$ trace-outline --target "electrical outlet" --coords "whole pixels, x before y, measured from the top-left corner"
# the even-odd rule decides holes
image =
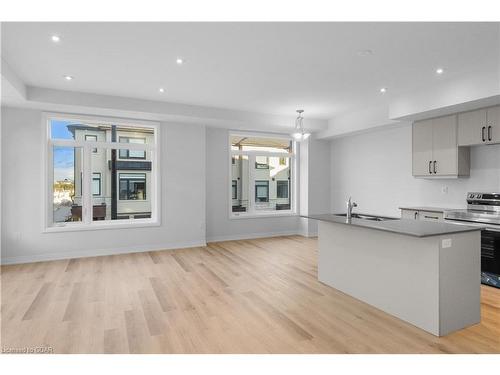
[[[442,248],[450,248],[452,245],[452,239],[450,238],[446,239],[443,239],[442,242]]]
[[[441,189],[442,194],[448,194],[448,186],[442,186]]]

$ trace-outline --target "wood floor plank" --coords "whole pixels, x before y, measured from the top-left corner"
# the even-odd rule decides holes
[[[481,323],[444,337],[436,337],[409,324],[317,281],[317,240],[298,236],[284,236],[271,238],[210,243],[205,247],[73,259],[1,267],[1,338],[3,347],[52,346],[55,353],[500,353],[500,289],[481,286]]]

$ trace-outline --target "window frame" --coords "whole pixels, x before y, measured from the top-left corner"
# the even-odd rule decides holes
[[[248,156],[248,165],[255,166],[257,156],[285,158],[290,158],[290,169],[289,192],[290,210],[267,210],[259,211],[255,210],[256,199],[255,196],[255,182],[257,179],[255,175],[255,168],[249,168],[248,179],[248,207],[246,212],[232,212],[232,184],[227,183],[228,189],[228,213],[229,219],[235,219],[258,218],[288,216],[297,216],[298,209],[298,204],[299,170],[298,166],[299,154],[299,144],[290,136],[286,134],[234,131],[228,131],[227,144],[229,156],[227,160],[228,166],[228,180],[232,180],[232,160],[234,156]],[[231,136],[240,136],[270,138],[285,139],[291,141],[291,152],[274,152],[255,150],[233,150],[231,146]],[[271,183],[268,189],[270,194]]]
[[[116,118],[88,115],[79,115],[64,113],[43,112],[41,124],[43,130],[42,145],[42,201],[43,205],[42,214],[42,233],[128,228],[135,228],[161,225],[161,178],[159,174],[161,169],[160,160],[160,142],[161,136],[159,123],[151,121]],[[92,221],[92,178],[93,174],[92,167],[92,152],[94,148],[113,149],[119,150],[124,149],[142,150],[149,153],[152,165],[149,198],[151,202],[151,218]],[[82,222],[53,222],[53,146],[72,147],[81,147],[83,155],[82,160],[83,179],[82,184]],[[83,122],[94,125],[113,125],[124,127],[152,129],[154,133],[153,142],[148,144],[134,144],[105,141],[91,141],[68,139],[51,139],[51,120],[66,120]],[[102,175],[101,177],[101,191],[102,189]]]

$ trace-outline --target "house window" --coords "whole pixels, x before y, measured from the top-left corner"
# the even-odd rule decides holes
[[[88,141],[97,142],[97,135],[87,135],[89,134],[85,135],[85,141]],[[93,148],[92,151],[93,153],[97,153],[97,148]]]
[[[45,150],[47,164],[46,175],[45,226],[47,231],[75,230],[103,226],[109,227],[143,225],[148,223],[157,224],[159,220],[159,203],[158,196],[160,180],[157,176],[155,160],[158,160],[159,150],[156,140],[159,134],[159,125],[151,122],[101,119],[97,117],[83,117],[71,115],[47,114],[45,117],[48,128],[47,148]],[[130,143],[129,150],[119,149],[124,143]],[[98,141],[98,147],[88,143]]]
[[[230,147],[229,151],[231,159],[238,160],[230,169],[231,179],[231,216],[258,216],[262,214],[271,214],[276,211],[280,211],[279,214],[293,213],[295,209],[294,204],[293,187],[296,183],[294,179],[295,153],[293,140],[287,136],[281,136],[271,135],[267,137],[262,135],[244,134],[234,133],[229,136]],[[238,191],[236,199],[234,184],[237,180]]]
[[[277,193],[276,191],[277,198],[288,198],[289,196],[289,181],[287,180],[283,181],[277,181]]]
[[[101,194],[101,173],[93,173],[92,176],[92,195],[95,196],[100,196]]]
[[[138,173],[119,173],[119,192],[120,190],[119,199],[122,200],[146,200],[146,174]]]
[[[146,152],[141,150],[140,150],[119,149],[119,158],[122,159],[146,159]],[[119,142],[122,143],[144,144],[146,143],[146,139],[145,138],[133,137],[119,137]]]
[[[259,181],[255,181],[255,198],[256,202],[269,202],[269,181],[265,180],[257,180]]]
[[[268,158],[264,156],[256,156],[255,168],[258,169],[269,169]]]
[[[237,199],[237,180],[232,180],[232,199]]]

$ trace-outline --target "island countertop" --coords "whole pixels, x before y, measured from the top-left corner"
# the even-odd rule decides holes
[[[341,224],[378,230],[416,237],[426,237],[443,235],[481,230],[481,227],[458,224],[439,222],[422,221],[409,219],[395,219],[380,221],[373,221],[369,220],[352,218],[350,222],[347,222],[346,217],[339,216],[332,214],[314,214],[312,215],[301,215],[301,217],[317,220]]]

